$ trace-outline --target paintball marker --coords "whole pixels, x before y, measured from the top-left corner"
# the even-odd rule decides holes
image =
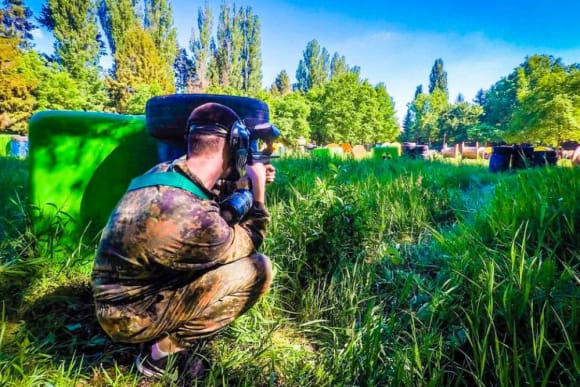
[[[268,123],[257,125],[249,129],[249,136],[250,144],[247,163],[250,165],[257,163],[269,164],[271,158],[276,158],[280,155],[273,155],[273,144],[276,138],[280,137],[280,131],[274,126]],[[246,214],[250,210],[253,200],[253,195],[249,189],[238,189],[226,197],[220,204],[222,217],[231,225],[239,222]],[[258,149],[262,142],[264,146],[262,150]]]
[[[273,143],[280,135],[280,130],[270,123],[265,123],[263,124],[259,124],[249,129],[249,133],[250,147],[248,157],[248,164],[251,165],[257,162],[267,164],[269,163],[271,158],[278,158],[280,155],[273,155]],[[263,149],[259,151],[260,141],[265,145]]]

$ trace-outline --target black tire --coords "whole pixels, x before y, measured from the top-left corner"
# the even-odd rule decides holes
[[[511,146],[504,145],[500,145],[498,146],[494,146],[492,149],[492,154],[498,154],[508,156],[510,156],[510,158],[514,151],[514,148]]]
[[[489,159],[489,171],[494,173],[499,172],[504,172],[509,170],[510,166],[511,160],[514,150],[512,146],[494,146],[491,155]]]
[[[533,158],[534,150],[532,146],[528,145],[518,145],[514,146],[514,150],[512,156],[511,169],[524,169],[529,167],[533,165]]]
[[[552,166],[557,164],[558,158],[556,150],[546,150],[544,151],[533,151],[533,165],[540,167],[548,165]]]
[[[236,112],[245,123],[248,128],[252,128],[258,124],[269,123],[269,112],[267,104],[258,99],[246,97],[209,94],[175,94],[171,95],[153,97],[147,101],[145,114],[147,128],[150,135],[159,139],[164,139],[183,140],[188,117],[193,109],[205,103],[211,102],[223,104]]]

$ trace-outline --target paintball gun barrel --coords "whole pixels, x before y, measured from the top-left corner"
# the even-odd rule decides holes
[[[268,164],[271,158],[276,158],[280,155],[273,155],[273,143],[280,135],[280,130],[268,122],[264,124],[259,124],[249,129],[250,151],[249,150],[248,164],[251,165],[257,162]],[[259,149],[260,145],[260,140],[264,145],[262,150]]]

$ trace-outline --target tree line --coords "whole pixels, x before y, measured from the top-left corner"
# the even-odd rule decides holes
[[[409,103],[401,129],[395,115],[395,107],[384,83],[373,85],[361,77],[359,66],[349,66],[345,57],[337,53],[331,54],[315,40],[308,42],[295,72],[296,83],[291,84],[287,70],[281,70],[270,87],[262,87],[260,20],[251,8],[223,2],[216,17],[207,2],[199,8],[187,48],[179,46],[169,0],[46,0],[39,15],[34,16],[23,0],[3,0],[0,16],[0,131],[25,134],[27,120],[37,111],[52,109],[111,112],[125,114],[143,114],[146,101],[153,96],[174,93],[213,93],[250,96],[265,100],[271,108],[271,120],[280,127],[285,143],[294,144],[300,136],[322,145],[329,142],[378,143],[399,140],[435,144],[475,141],[494,143],[505,141],[538,142],[553,145],[569,140],[580,141],[580,84],[579,65],[566,66],[558,59],[547,56],[532,56],[486,91],[481,89],[474,101],[468,102],[460,95],[450,104],[443,59],[437,59],[431,71],[429,88],[425,93],[421,84],[417,87],[413,101]],[[54,54],[39,54],[33,47],[32,33],[40,25],[54,35]],[[112,59],[111,69],[103,69],[100,63],[105,55]]]
[[[403,123],[402,140],[438,145],[453,144],[466,141],[476,141],[489,144],[508,143],[525,143],[558,146],[568,141],[580,142],[580,64],[567,66],[560,59],[545,55],[534,55],[528,57],[508,75],[502,78],[485,91],[480,89],[472,103],[465,101],[462,95],[458,95],[454,103],[449,103],[449,96],[447,86],[447,74],[444,68],[442,59],[437,59],[432,67],[428,92],[424,92],[421,84],[417,87],[413,101],[409,104]]]

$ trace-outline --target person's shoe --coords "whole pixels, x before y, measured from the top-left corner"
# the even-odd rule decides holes
[[[206,358],[200,356],[190,351],[185,351],[184,356],[181,356],[179,360],[178,366],[180,378],[181,379],[188,384],[190,384],[197,380],[198,381],[206,377],[209,372],[210,367],[209,363]]]
[[[151,352],[151,346],[142,345],[139,355],[137,357],[135,362],[137,370],[142,374],[148,377],[155,378],[160,378],[164,376],[170,365],[170,360],[172,360],[176,357],[174,355],[170,355],[157,360],[153,359]]]
[[[157,360],[153,359],[151,352],[151,346],[142,345],[141,350],[135,361],[137,370],[143,375],[152,378],[158,378],[168,377],[173,380],[178,378],[183,378],[191,381],[203,378],[209,369],[209,362],[204,358],[199,356],[191,350],[184,350],[167,356]],[[178,374],[171,372],[177,368]]]

